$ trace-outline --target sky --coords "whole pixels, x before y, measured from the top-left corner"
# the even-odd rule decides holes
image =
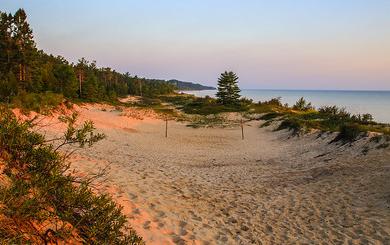
[[[97,61],[97,65],[111,67],[118,71],[149,78],[174,79],[197,82],[215,86],[220,73],[226,70],[232,70],[240,76],[239,84],[241,88],[277,89],[376,90],[390,90],[390,0],[241,0],[109,0],[0,0],[0,11],[14,12],[19,8],[24,8],[28,15],[38,48],[55,55],[61,55],[73,63],[82,57]]]

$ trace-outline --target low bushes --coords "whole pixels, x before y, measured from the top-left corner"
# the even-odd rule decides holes
[[[296,135],[300,133],[304,126],[299,120],[298,120],[294,118],[290,119],[287,119],[282,121],[278,127],[277,126],[276,131],[283,130],[283,129],[287,129],[291,131],[292,131],[293,135]]]
[[[40,93],[25,93],[23,92],[18,95],[12,99],[12,103],[14,107],[16,107],[20,108],[25,111],[33,111],[41,113],[47,113],[51,109],[56,107],[64,101],[64,98],[62,94],[58,94],[50,92]]]
[[[51,143],[44,136],[33,131],[36,122],[34,120],[23,122],[19,122],[11,111],[0,107],[0,241],[6,244],[24,244],[73,243],[77,241],[86,244],[141,244],[142,240],[133,230],[126,226],[126,217],[121,213],[121,209],[108,195],[98,195],[93,193],[90,186],[93,177],[86,179],[76,177],[69,172],[70,166],[66,160],[69,155],[60,151],[62,146],[72,146],[87,147],[102,139],[104,135],[94,133],[94,128],[92,122],[86,122],[80,127],[75,126],[77,115],[61,118],[68,126],[64,135],[58,139],[59,143],[55,145]]]
[[[217,100],[213,98],[206,96],[207,97],[197,98],[183,106],[183,110],[185,113],[192,114],[208,115],[212,114],[216,114],[226,112],[234,112],[243,111],[247,110],[247,108],[240,105],[241,104],[233,105],[225,105],[217,103]]]
[[[371,131],[381,133],[388,136],[390,133],[389,125],[377,123],[373,122],[373,118],[370,114],[354,115],[348,112],[343,108],[339,108],[336,106],[325,106],[316,110],[302,98],[291,108],[285,107],[282,111],[278,105],[278,112],[273,111],[266,113],[260,119],[270,122],[276,119],[282,120],[280,124],[276,129],[277,130],[288,129],[293,131],[293,134],[311,129],[317,129],[322,131],[339,132],[338,136],[331,142],[344,142],[342,143],[352,142],[365,132]],[[265,124],[270,126],[270,123]]]

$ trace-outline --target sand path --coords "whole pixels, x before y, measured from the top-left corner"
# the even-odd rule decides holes
[[[164,137],[165,122],[158,120],[149,120],[130,123],[115,113],[96,110],[90,112],[95,117],[104,118],[97,123],[97,128],[109,137],[92,148],[80,151],[74,157],[75,167],[85,172],[93,172],[97,167],[110,163],[110,172],[102,190],[109,192],[124,205],[131,224],[144,238],[148,244],[356,244],[390,244],[390,154],[388,150],[373,150],[363,157],[360,146],[366,142],[359,142],[353,147],[328,145],[329,136],[318,137],[314,135],[291,139],[286,132],[276,133],[266,128],[259,128],[260,122],[250,122],[245,125],[246,139],[241,141],[240,128],[187,128],[184,123],[170,122],[168,139]]]

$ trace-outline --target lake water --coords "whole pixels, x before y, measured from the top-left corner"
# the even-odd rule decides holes
[[[359,114],[370,113],[376,122],[390,123],[390,91],[333,91],[311,90],[275,90],[245,89],[241,91],[241,96],[248,98],[253,99],[255,102],[269,100],[273,98],[280,97],[283,104],[288,103],[291,107],[300,97],[304,97],[306,101],[310,101],[316,108],[326,105],[335,105],[339,107],[345,107],[346,110],[354,114]],[[201,91],[182,91],[185,93],[192,94],[201,97],[207,96],[215,97],[216,90],[205,90]]]

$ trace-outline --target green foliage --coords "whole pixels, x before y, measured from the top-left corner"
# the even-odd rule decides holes
[[[179,106],[183,106],[195,100],[197,98],[193,95],[185,94],[172,94],[168,95],[162,95],[157,98],[161,99],[164,102],[168,103],[172,103],[174,105]]]
[[[32,32],[27,21],[27,16],[23,9],[19,9],[14,15],[0,12],[0,101],[9,102],[16,96],[32,93],[40,94],[46,92],[51,92],[59,94],[63,94],[66,98],[73,99],[77,98],[87,101],[112,101],[116,100],[117,96],[125,96],[129,94],[151,97],[155,97],[159,95],[172,93],[176,88],[173,84],[162,80],[154,80],[129,76],[129,73],[122,74],[108,68],[98,68],[95,62],[90,62],[83,58],[75,65],[70,63],[60,56],[55,57],[44,53],[36,48]],[[21,101],[19,97],[16,101]]]
[[[23,110],[27,112],[30,111],[35,111],[41,113],[48,113],[51,109],[55,108],[64,101],[63,95],[61,94],[56,94],[51,92],[41,93],[28,93],[22,92],[17,96],[13,98],[12,103],[15,107],[21,108]]]
[[[344,108],[339,108],[336,106],[324,106],[316,110],[302,98],[294,105],[292,110],[285,107],[280,107],[280,104],[275,103],[276,106],[272,106],[268,108],[271,112],[264,115],[259,119],[268,121],[265,125],[270,125],[270,122],[276,119],[282,120],[277,130],[287,129],[292,130],[293,134],[297,134],[300,132],[304,132],[310,129],[317,129],[323,131],[340,132],[336,138],[332,142],[342,141],[343,143],[355,141],[364,132],[372,131],[381,133],[385,135],[390,135],[390,125],[375,123],[372,117],[370,114],[357,115],[353,115],[345,110]]]
[[[338,134],[330,143],[334,142],[338,142],[340,141],[344,143],[349,143],[354,141],[360,136],[361,136],[364,131],[362,127],[359,124],[355,123],[347,123],[349,124],[344,124],[340,126],[340,131]]]
[[[153,98],[143,97],[139,100],[141,101],[135,104],[137,105],[147,107],[161,105],[161,100],[157,98]]]
[[[2,79],[0,77],[0,101],[9,103],[12,97],[16,95],[18,92],[18,86],[17,81],[14,74],[10,71],[7,76]]]
[[[277,131],[285,129],[292,131],[293,135],[298,135],[302,130],[304,128],[303,125],[298,119],[294,118],[289,118],[287,119],[282,121],[281,123],[276,130]]]
[[[77,115],[62,119],[68,124],[68,129],[63,136],[53,141],[46,140],[44,136],[32,131],[35,125],[35,120],[19,122],[11,111],[0,107],[0,159],[2,180],[0,184],[0,240],[5,243],[34,243],[41,244],[62,242],[66,243],[75,239],[81,239],[84,244],[141,244],[142,240],[130,228],[126,228],[126,219],[119,208],[108,195],[97,195],[92,192],[90,184],[94,177],[83,179],[76,177],[69,172],[70,165],[66,160],[69,155],[60,151],[61,146],[90,146],[104,137],[103,135],[94,133],[94,128],[92,122],[87,122],[80,127],[75,126]],[[61,143],[52,144],[57,141]]]
[[[183,91],[200,90],[215,90],[215,88],[210,86],[204,86],[200,84],[196,83],[189,82],[185,82],[174,79],[167,81],[169,83],[173,85],[177,88],[177,90]]]
[[[251,99],[249,99],[245,97],[244,97],[239,100],[239,104],[243,107],[247,106],[248,107],[253,104],[253,100]]]
[[[294,110],[305,111],[313,110],[314,108],[311,104],[310,102],[306,102],[306,101],[302,96],[296,103],[293,107]]]
[[[71,66],[70,66],[64,61],[63,63],[57,64],[57,65],[53,67],[53,74],[57,82],[56,86],[49,89],[58,93],[63,93],[64,96],[69,98],[73,98],[77,97],[78,88],[78,84],[75,73]]]
[[[216,95],[218,99],[218,102],[224,105],[235,105],[239,104],[240,92],[241,92],[237,84],[238,76],[234,73],[231,71],[229,72],[225,71],[225,72],[221,74],[220,78],[218,80],[218,90]]]
[[[281,102],[281,97],[276,97],[278,98],[273,98],[268,101],[265,101],[263,102],[260,101],[256,104],[261,105],[266,105],[278,107],[283,107],[283,106]]]
[[[202,116],[192,119],[192,120],[188,125],[187,123],[187,127],[197,128],[206,127],[227,127],[231,126],[231,123],[226,121],[226,117],[225,119],[222,115],[215,114],[211,114],[206,116]]]
[[[218,103],[216,99],[209,97],[205,97],[203,98],[196,98],[183,106],[183,110],[185,113],[192,114],[208,115],[212,114],[216,114],[226,112],[236,112],[245,111],[248,109],[245,105],[244,107],[239,104],[240,103],[234,104],[228,104],[226,105]]]
[[[259,118],[262,120],[264,120],[269,121],[274,119],[283,115],[282,113],[275,112],[272,112],[265,114]]]

